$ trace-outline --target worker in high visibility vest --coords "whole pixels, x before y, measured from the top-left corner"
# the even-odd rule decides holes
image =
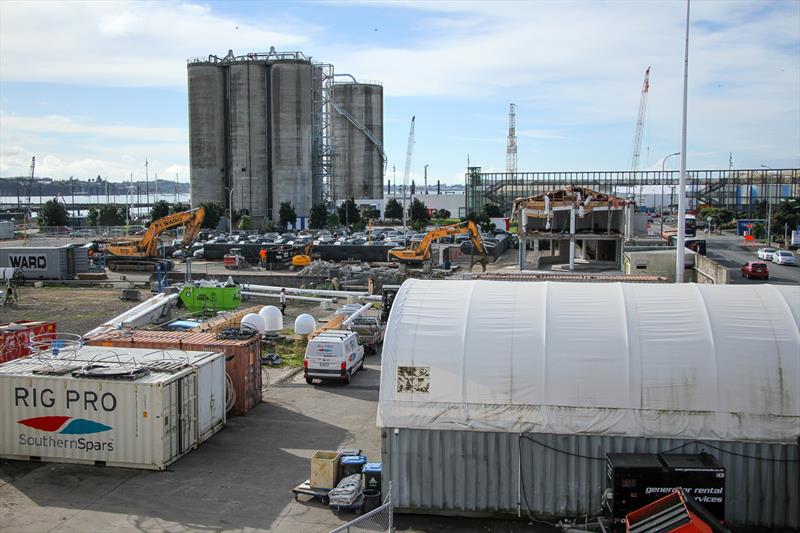
[[[267,250],[263,247],[259,252],[260,263],[262,268],[266,268],[267,260]]]

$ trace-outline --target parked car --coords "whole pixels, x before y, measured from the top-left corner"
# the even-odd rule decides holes
[[[364,363],[364,347],[359,344],[358,334],[352,331],[336,330],[331,330],[320,333],[308,342],[304,358],[304,376],[307,383],[311,384],[313,379],[328,380],[334,380],[349,384],[353,374],[361,369]]]
[[[793,252],[784,250],[776,250],[772,255],[772,262],[777,264],[786,265],[797,265],[797,259]]]
[[[741,267],[742,276],[748,279],[769,279],[768,267],[766,263],[759,261],[750,261]]]
[[[757,251],[757,257],[764,260],[771,261],[772,259],[772,255],[778,250],[774,248],[767,247],[761,248]]]

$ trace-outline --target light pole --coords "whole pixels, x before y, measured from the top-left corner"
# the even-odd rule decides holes
[[[239,186],[234,186],[229,189],[229,235],[232,236],[233,216],[233,208],[232,199],[233,193]]]
[[[765,199],[767,203],[767,212],[766,235],[766,245],[769,246],[771,241],[771,211],[770,190],[770,186],[767,179],[764,180],[765,190]],[[772,171],[772,168],[766,164],[762,164],[761,167]]]
[[[664,179],[663,174],[665,170],[665,164],[668,158],[675,156],[680,155],[680,152],[677,152],[669,154],[662,159],[661,191],[660,208],[660,234],[664,235],[663,234],[664,228]]]

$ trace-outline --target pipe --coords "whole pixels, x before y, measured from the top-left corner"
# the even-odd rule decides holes
[[[109,320],[86,334],[85,338],[94,335],[113,329],[118,328],[135,321],[170,304],[179,298],[179,294],[174,294],[168,295],[161,293],[147,300],[116,317]]]
[[[285,298],[302,301],[320,302],[333,303],[333,300],[328,298],[311,297],[305,296],[296,296],[287,294]],[[280,298],[280,294],[273,294],[244,291],[242,291],[242,295],[254,297]]]
[[[369,292],[344,291],[313,289],[307,289],[289,288],[278,286],[272,286],[249,284],[245,284],[242,288],[251,291],[281,292],[280,291],[285,288],[287,293],[308,294],[314,294],[322,296],[339,297],[356,297],[361,298],[369,296]]]
[[[342,326],[347,327],[357,318],[366,311],[372,307],[372,303],[367,303],[357,310],[346,319],[342,322]]]

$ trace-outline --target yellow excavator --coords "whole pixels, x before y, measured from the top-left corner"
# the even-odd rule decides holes
[[[101,249],[106,263],[110,270],[115,271],[127,270],[156,271],[156,265],[161,265],[169,271],[173,266],[171,261],[158,257],[159,236],[165,231],[183,225],[185,229],[181,245],[183,249],[188,249],[197,237],[200,231],[205,214],[205,210],[202,206],[198,208],[166,216],[151,223],[141,239],[109,243]]]
[[[300,269],[305,267],[309,265],[312,261],[311,257],[313,248],[313,241],[306,244],[303,254],[293,255],[291,262],[293,269]]]
[[[477,225],[471,221],[464,222],[442,227],[429,231],[418,244],[412,245],[405,249],[395,249],[389,251],[390,258],[405,264],[420,265],[431,258],[431,246],[432,242],[446,236],[462,234],[468,234],[475,250],[482,256],[479,261],[484,272],[486,270],[487,260],[486,253]],[[474,263],[470,265],[470,270],[474,264]]]

